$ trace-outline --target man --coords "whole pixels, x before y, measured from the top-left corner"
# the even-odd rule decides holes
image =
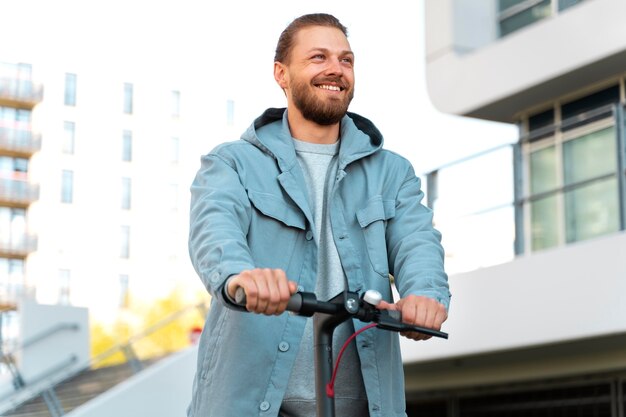
[[[335,17],[325,14],[312,14],[295,19],[281,34],[276,52],[273,76],[287,98],[287,109],[269,109],[252,124],[239,141],[223,144],[202,158],[202,165],[191,188],[190,253],[194,266],[214,300],[199,344],[198,367],[188,416],[200,417],[269,416],[296,417],[315,416],[311,319],[283,313],[290,295],[297,291],[314,291],[320,299],[328,299],[347,288],[353,291],[378,290],[384,299],[379,308],[402,310],[404,322],[439,329],[447,317],[449,294],[439,233],[432,227],[432,212],[421,204],[423,194],[409,161],[382,148],[382,135],[369,120],[347,111],[354,92],[354,56],[347,39],[347,30]],[[398,338],[394,332],[371,330],[360,334],[346,351],[336,385],[335,401],[338,416],[406,417],[402,367]],[[334,342],[341,343],[364,324],[355,320],[337,328]],[[232,301],[238,286],[247,291],[246,309],[235,306]],[[402,298],[393,304],[389,274]],[[413,332],[404,336],[417,340],[428,338]],[[381,81],[381,88],[390,85],[387,79]]]

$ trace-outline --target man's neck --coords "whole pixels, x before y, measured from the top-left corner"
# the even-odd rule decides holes
[[[288,109],[287,119],[288,119],[291,136],[301,141],[322,144],[331,144],[336,142],[339,137],[340,122],[332,125],[320,125],[304,118],[301,113],[297,110]]]

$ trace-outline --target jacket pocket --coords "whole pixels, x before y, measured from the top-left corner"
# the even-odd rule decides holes
[[[287,226],[293,227],[304,230],[306,225],[306,221],[304,215],[297,206],[289,204],[283,199],[274,195],[251,190],[249,188],[248,192],[248,196],[253,206],[264,215],[279,221]]]
[[[306,229],[306,218],[298,207],[287,202],[284,198],[271,194],[248,190],[248,195],[254,211],[247,234],[247,242],[256,267],[265,268],[279,268],[287,270],[290,264],[292,256],[297,249],[298,236]]]
[[[389,273],[389,269],[386,240],[386,222],[395,216],[395,200],[383,200],[381,196],[376,196],[369,199],[365,207],[357,211],[356,216],[359,223],[363,231],[368,254],[373,270],[384,278],[388,278]]]

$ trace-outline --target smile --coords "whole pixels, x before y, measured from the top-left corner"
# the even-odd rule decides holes
[[[323,89],[331,91],[337,91],[337,92],[345,90],[344,89],[344,88],[334,85],[320,84],[322,85],[316,85],[317,88]]]

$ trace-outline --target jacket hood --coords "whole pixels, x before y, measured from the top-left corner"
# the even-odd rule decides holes
[[[340,168],[355,160],[368,155],[382,148],[383,142],[383,136],[370,120],[355,113],[347,112],[341,122],[340,133]],[[288,128],[279,131],[271,135],[263,134],[263,128],[286,117],[286,108],[270,108],[260,115],[244,133],[241,138],[275,157],[283,167],[283,169],[289,169],[296,161],[295,151]]]

